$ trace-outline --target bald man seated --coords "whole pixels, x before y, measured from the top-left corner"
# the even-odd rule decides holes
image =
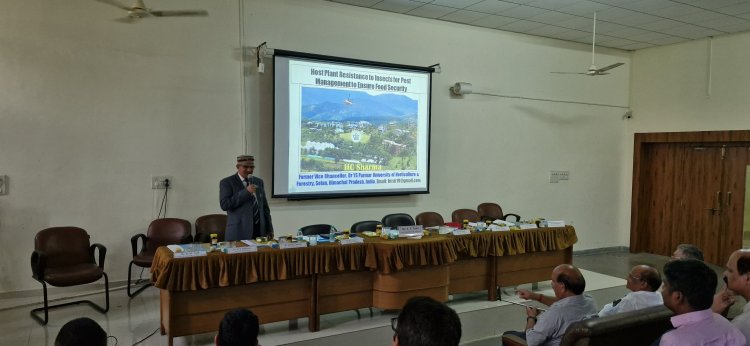
[[[741,249],[733,252],[730,256],[726,264],[726,268],[723,276],[726,284],[726,288],[715,295],[712,306],[712,310],[717,313],[721,313],[725,314],[728,308],[735,303],[734,294],[739,295],[745,299],[748,303],[744,306],[742,313],[738,315],[730,322],[741,331],[747,340],[750,340],[750,249]]]
[[[662,283],[659,272],[654,268],[647,265],[639,265],[632,268],[626,280],[626,286],[631,292],[622,298],[616,300],[611,303],[606,304],[598,314],[601,317],[629,311],[641,309],[653,306],[658,306],[663,304],[662,295],[658,291]]]
[[[542,315],[538,309],[531,307],[526,308],[527,318],[525,332],[510,331],[505,333],[525,338],[529,346],[543,345],[548,346],[559,345],[566,330],[570,324],[597,313],[596,304],[593,298],[584,294],[586,282],[579,269],[569,264],[564,264],[556,267],[551,273],[551,283],[555,296],[551,297],[525,290],[519,290],[518,294],[520,298],[536,300],[550,307]]]

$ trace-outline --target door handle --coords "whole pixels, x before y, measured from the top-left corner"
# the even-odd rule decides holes
[[[716,199],[715,203],[716,207],[710,208],[704,208],[704,210],[706,210],[710,211],[713,216],[716,212],[721,212],[721,191],[717,191],[716,195]]]
[[[716,206],[715,211],[721,214],[721,204],[722,206],[721,199],[721,191],[717,191],[716,194]]]

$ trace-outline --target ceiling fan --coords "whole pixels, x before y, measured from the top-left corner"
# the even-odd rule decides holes
[[[597,68],[595,64],[595,54],[596,32],[596,12],[594,12],[593,22],[592,41],[592,57],[590,66],[586,72],[552,72],[550,73],[563,74],[579,74],[592,76],[605,75],[609,74],[608,71],[617,67],[624,65],[624,63],[617,63],[606,66],[601,68]]]
[[[126,17],[117,19],[118,21],[132,23],[142,18],[155,17],[165,17],[208,16],[208,12],[204,10],[153,10],[146,7],[143,0],[136,0],[132,6],[128,6],[123,4],[117,0],[97,0],[97,1],[117,7],[128,12]]]

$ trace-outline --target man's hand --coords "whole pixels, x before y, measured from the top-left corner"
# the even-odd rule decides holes
[[[248,192],[252,193],[250,194],[255,194],[257,187],[257,185],[253,184],[249,184],[246,188]]]
[[[526,312],[528,317],[531,317],[536,318],[539,314],[539,310],[533,307],[526,307]]]
[[[728,313],[728,309],[735,303],[735,298],[733,292],[727,288],[725,288],[718,293],[714,295],[713,302],[711,308],[714,313],[720,314],[724,316]]]
[[[519,289],[518,291],[517,289],[517,293],[520,298],[528,300],[535,300],[533,299],[537,297],[537,294],[527,290],[523,289]]]

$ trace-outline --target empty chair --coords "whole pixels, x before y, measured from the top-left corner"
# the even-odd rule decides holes
[[[303,235],[308,236],[312,235],[329,234],[332,229],[335,233],[337,230],[333,225],[327,224],[315,224],[313,225],[309,225],[302,227],[298,231]]]
[[[381,221],[369,220],[367,221],[360,221],[355,223],[351,226],[350,231],[353,233],[359,233],[367,231],[371,232],[375,232],[377,228],[377,225],[381,224]]]
[[[204,243],[210,242],[210,234],[214,233],[217,234],[217,238],[220,242],[224,241],[227,219],[227,214],[210,214],[208,215],[204,215],[195,220],[195,226],[196,231],[195,240]]]
[[[433,212],[427,211],[429,212],[422,212],[416,216],[416,224],[425,227],[441,226],[444,225],[444,219],[439,213]]]
[[[144,284],[135,291],[131,293],[131,273],[133,265],[145,268],[151,267],[156,249],[161,246],[189,243],[192,241],[190,222],[186,220],[177,218],[166,218],[155,220],[151,222],[148,228],[147,234],[138,234],[131,237],[131,244],[133,260],[129,263],[127,293],[130,298],[134,296],[152,284]],[[139,253],[138,249],[138,240],[141,239],[141,249]],[[139,283],[141,279],[138,279],[135,284]]]
[[[409,214],[403,213],[396,213],[392,214],[389,214],[383,217],[381,221],[384,227],[395,228],[399,226],[411,226],[415,225],[415,221]]]
[[[32,277],[43,285],[44,307],[31,310],[31,316],[40,323],[44,325],[48,324],[48,309],[82,303],[86,303],[102,313],[106,313],[109,309],[108,275],[103,270],[106,253],[106,247],[100,244],[90,244],[89,236],[85,230],[77,227],[51,227],[37,233],[35,239],[35,249],[32,253],[31,258]],[[92,283],[98,280],[104,276],[105,290],[105,307],[100,306],[88,300],[82,300],[49,306],[47,292],[47,284],[58,287],[64,287]],[[44,310],[44,320],[36,314]],[[94,255],[98,249],[98,265]]]
[[[458,209],[453,211],[451,216],[453,221],[451,222],[461,224],[463,220],[467,220],[470,222],[476,222],[482,220],[476,210],[470,209]]]
[[[515,222],[520,221],[520,215],[512,213],[504,214],[500,205],[495,203],[486,202],[478,205],[477,210],[482,220],[489,220],[493,221],[497,219],[507,220],[507,217],[511,216],[515,217]]]

